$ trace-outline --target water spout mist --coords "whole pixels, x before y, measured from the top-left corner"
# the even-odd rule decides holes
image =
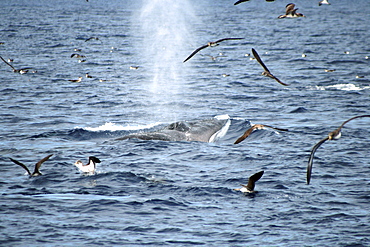
[[[142,44],[139,45],[143,48],[141,55],[146,58],[147,69],[149,77],[148,80],[148,88],[151,94],[151,99],[156,107],[155,111],[162,117],[177,118],[174,115],[179,90],[183,82],[181,78],[185,71],[182,62],[184,54],[183,51],[184,44],[189,44],[189,40],[191,36],[189,33],[189,24],[194,18],[193,10],[187,0],[178,1],[176,0],[149,0],[143,2],[143,6],[139,17],[142,35]]]

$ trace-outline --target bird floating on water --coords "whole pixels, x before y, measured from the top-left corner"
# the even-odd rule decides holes
[[[322,144],[328,140],[336,140],[340,138],[341,136],[341,130],[345,124],[354,119],[359,118],[366,117],[370,117],[370,115],[359,115],[361,116],[356,116],[349,119],[345,121],[336,129],[328,134],[328,136],[321,140],[316,144],[314,146],[312,149],[309,159],[307,169],[307,184],[311,183],[310,182],[312,172],[312,168],[314,155],[316,151]]]
[[[78,77],[78,79],[74,80],[72,79],[67,81],[76,82],[81,82],[81,81],[83,77]]]
[[[260,64],[264,69],[264,73],[263,71],[262,74],[263,75],[267,77],[269,77],[275,80],[281,84],[285,86],[289,86],[289,85],[282,82],[276,77],[273,75],[271,73],[264,63],[263,62],[257,52],[254,48],[252,48],[252,52],[255,58]]]
[[[236,140],[234,144],[237,144],[241,142],[247,138],[254,130],[259,129],[265,129],[265,127],[266,127],[281,131],[288,131],[288,129],[286,129],[278,128],[267,125],[257,124],[255,124],[247,130],[243,135]]]
[[[240,191],[244,193],[258,193],[258,191],[254,191],[255,185],[256,182],[261,178],[264,173],[264,171],[261,171],[249,177],[248,184],[246,185],[241,184],[242,188],[234,189],[236,191]]]
[[[216,58],[223,57],[227,57],[223,55],[214,56],[210,55],[206,55],[200,54],[202,56],[208,56],[212,61],[216,61],[218,59]]]
[[[35,165],[34,171],[32,174],[30,171],[27,167],[27,166],[20,162],[11,158],[10,159],[11,161],[20,166],[24,168],[27,172],[30,177],[33,177],[42,175],[40,171],[39,170],[42,164],[50,158],[53,154],[51,154],[42,159],[38,162]]]
[[[284,18],[291,18],[304,17],[306,16],[301,13],[297,13],[298,8],[295,8],[295,4],[291,3],[290,3],[286,5],[286,13],[287,14],[278,16],[279,19]]]
[[[236,2],[235,1],[234,5],[237,5],[241,3],[249,1],[250,0],[240,0]],[[266,2],[272,2],[275,0],[266,0]]]
[[[76,161],[74,165],[82,172],[87,173],[94,173],[96,169],[96,163],[101,163],[101,161],[97,158],[93,156],[90,156],[89,159],[88,163],[85,165],[79,160]]]
[[[13,72],[23,74],[28,73],[26,72],[30,71],[28,70],[33,68],[29,67],[18,69],[16,69],[2,57],[0,55],[0,59],[3,60],[4,64],[5,63],[12,68]]]
[[[75,57],[78,58],[85,58],[86,56],[75,53],[71,55],[71,58]]]
[[[226,40],[240,40],[245,38],[224,38],[219,40],[218,40],[214,42],[208,42],[207,44],[200,47],[195,50],[183,61],[184,63],[194,56],[197,53],[201,50],[206,48],[209,47],[213,47],[219,45],[218,43],[219,43]]]
[[[320,6],[324,4],[329,5],[331,4],[327,1],[329,0],[323,0],[321,1],[320,1],[318,5]]]
[[[333,69],[326,69],[323,71],[328,72],[333,72],[337,70]]]

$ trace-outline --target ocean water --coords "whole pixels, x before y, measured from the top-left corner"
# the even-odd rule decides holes
[[[0,62],[0,172],[0,240],[1,246],[194,246],[370,246],[370,168],[369,155],[370,139],[370,118],[356,119],[346,124],[339,140],[326,142],[316,151],[311,184],[306,185],[306,169],[311,147],[346,120],[356,115],[370,114],[370,48],[370,6],[368,1],[331,0],[331,5],[318,6],[318,1],[294,1],[306,18],[276,19],[284,13],[287,2],[254,0],[234,6],[232,0],[176,1],[163,0],[143,1],[92,0],[87,1],[30,1],[0,1],[0,55],[5,59],[13,59],[14,68],[33,67],[27,74],[16,74],[4,63]],[[209,119],[220,115],[230,115],[231,125],[225,136],[215,143],[129,140],[115,140],[125,135],[142,131],[154,131],[176,121]],[[34,164],[49,154],[54,155],[40,167],[43,176],[29,178],[21,167],[11,162],[9,158],[17,159],[33,169]],[[233,189],[247,183],[249,176],[261,170],[266,172],[256,184],[257,195],[247,196]],[[97,156],[101,161],[94,175],[81,174],[73,164],[79,159],[86,163],[89,156]],[[232,144],[252,124],[265,124],[290,130],[282,133],[269,129],[256,131],[239,145]],[[250,55],[252,48],[256,49],[271,72],[290,86],[285,87],[270,78],[261,76],[262,68]],[[235,36],[244,40],[223,41],[218,46],[204,49],[187,62],[182,61],[196,48],[208,42]],[[70,55],[75,53],[85,55],[84,62]],[[81,83],[68,81],[82,76]],[[209,58],[221,54],[215,61]],[[93,78],[85,78],[87,72]],[[90,37],[100,38],[86,41]]]

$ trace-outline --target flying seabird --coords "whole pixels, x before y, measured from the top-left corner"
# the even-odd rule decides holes
[[[312,172],[312,168],[314,155],[316,151],[325,141],[330,140],[336,140],[340,138],[341,136],[341,130],[344,125],[350,121],[357,118],[368,117],[370,117],[370,115],[359,115],[361,116],[356,116],[349,119],[343,122],[340,126],[340,127],[329,133],[327,137],[319,141],[312,149],[308,163],[307,170],[307,184],[311,183],[310,182]]]
[[[86,42],[93,39],[95,40],[99,40],[100,41],[98,37],[91,37],[85,40],[85,42]]]
[[[76,80],[69,80],[67,81],[76,82],[81,82],[81,81],[83,77],[78,77],[78,79]]]
[[[214,42],[209,42],[205,45],[202,46],[198,48],[189,55],[183,62],[185,63],[187,61],[197,53],[201,50],[206,48],[209,47],[213,47],[218,45],[218,43],[219,43],[226,40],[240,40],[245,38],[223,38],[225,39],[221,39]]]
[[[90,156],[89,158],[89,162],[85,165],[79,160],[76,161],[74,165],[82,172],[87,173],[94,173],[96,168],[96,163],[101,163],[101,161],[97,158],[93,156]]]
[[[249,1],[250,0],[240,0],[236,2],[235,1],[234,5],[237,5],[241,3]],[[266,0],[266,2],[272,2],[275,0]]]
[[[254,191],[255,185],[256,182],[261,178],[264,173],[264,171],[261,171],[249,177],[248,184],[246,185],[241,184],[242,188],[234,189],[236,191],[240,191],[244,193],[258,193],[258,191]]]
[[[13,69],[13,72],[23,74],[27,73],[29,69],[33,69],[30,67],[23,68],[19,69],[16,69],[2,57],[0,55],[1,60],[5,61],[3,62],[5,63]]]
[[[330,4],[328,1],[329,0],[323,0],[319,2],[319,6],[321,6],[323,4],[331,5]]]
[[[288,131],[288,129],[286,129],[276,128],[271,126],[259,124],[255,124],[247,130],[243,135],[244,136],[239,137],[235,142],[234,144],[237,144],[241,142],[245,139],[256,129],[264,129],[266,127],[281,131]]]
[[[295,8],[295,4],[291,3],[290,3],[286,5],[286,13],[285,15],[281,15],[277,17],[280,18],[291,18],[302,17],[306,17],[301,13],[297,13],[295,12],[299,9],[297,8]]]
[[[263,75],[267,77],[269,77],[275,80],[281,84],[285,86],[289,86],[289,85],[282,82],[277,78],[273,75],[271,74],[269,70],[263,62],[257,52],[254,48],[252,48],[252,52],[253,54],[256,59],[264,69],[264,72],[262,72],[262,76]]]
[[[40,171],[39,170],[42,164],[50,158],[53,154],[47,156],[35,164],[35,168],[33,173],[31,173],[27,166],[20,162],[11,158],[9,159],[13,162],[18,165],[19,165],[25,169],[30,177],[38,176],[42,175]]]

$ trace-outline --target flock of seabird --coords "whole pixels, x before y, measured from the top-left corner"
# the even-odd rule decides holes
[[[336,129],[328,134],[328,136],[321,140],[316,144],[312,148],[307,167],[307,184],[309,184],[311,179],[312,169],[314,154],[321,145],[328,140],[338,140],[341,136],[341,131],[345,124],[357,118],[370,117],[370,115],[359,115],[351,118],[345,121]],[[101,162],[97,157],[90,156],[87,164],[84,165],[80,160],[76,161],[74,165],[78,168],[80,172],[91,174],[94,174],[96,170],[96,164]],[[250,176],[247,185],[241,185],[243,188],[233,189],[236,191],[240,191],[246,194],[252,193],[256,193],[255,189],[255,184],[263,175],[265,171],[261,171],[251,176]],[[10,158],[11,161],[25,169],[30,177],[41,176],[40,166],[52,156],[52,153],[36,163],[32,174],[26,165],[14,159]],[[254,124],[240,137],[233,144],[238,144],[247,138],[253,131],[266,128],[274,129],[280,131],[288,131],[288,129],[278,128],[267,125],[259,124]],[[252,47],[252,53],[254,57],[263,68],[262,75],[273,79],[284,86],[289,86],[289,85],[281,81],[271,73],[260,57],[256,50]],[[221,42],[229,40],[241,40],[245,38],[223,38],[216,41],[208,43],[194,50],[183,62],[185,63],[200,51],[208,47],[212,47],[217,46]],[[277,17],[280,19],[285,18],[290,18],[305,17],[305,15],[295,12],[298,10],[293,3],[286,4],[286,13]],[[6,64],[12,68],[13,72],[23,74],[28,72],[31,67],[16,69],[8,62],[4,58],[0,56],[0,59]],[[70,57],[85,58],[85,56],[74,52]],[[330,3],[326,0],[319,1],[319,6],[325,4],[330,5]],[[90,37],[84,41],[97,40],[101,42],[98,37]],[[239,0],[233,4],[236,5],[250,0]],[[213,61],[220,57],[224,56],[221,54],[217,57],[210,56]],[[79,76],[77,80],[68,80],[74,82],[79,82],[83,79]],[[138,66],[130,66],[131,69],[135,70],[139,68]],[[87,72],[86,74],[86,78],[93,78]],[[336,70],[324,70],[327,72],[332,72]],[[275,0],[265,0],[268,2],[272,2]],[[79,49],[75,49],[75,51],[82,51]]]

